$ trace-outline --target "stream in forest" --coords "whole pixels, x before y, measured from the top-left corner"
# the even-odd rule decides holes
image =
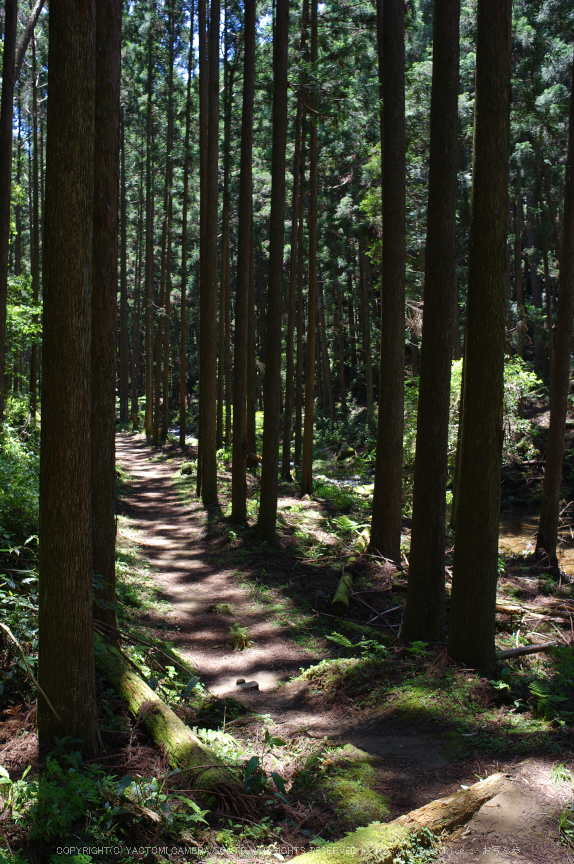
[[[509,552],[513,554],[530,553],[534,551],[536,540],[536,533],[538,529],[539,510],[530,506],[518,506],[501,511],[499,525],[499,549],[503,552]],[[560,534],[562,541],[558,548],[558,560],[560,569],[569,574],[574,575],[574,537],[569,527],[563,526]]]

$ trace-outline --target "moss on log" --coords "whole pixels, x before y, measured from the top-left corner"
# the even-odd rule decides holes
[[[413,840],[421,829],[427,829],[436,834],[452,831],[456,827],[466,822],[489,800],[502,790],[507,775],[498,773],[450,796],[433,801],[422,807],[385,824],[375,822],[348,835],[343,839],[297,857],[297,864],[355,864],[359,861],[363,864],[391,864],[399,852],[408,850],[413,844]]]
[[[347,614],[349,609],[349,593],[352,586],[353,579],[352,574],[343,570],[341,578],[339,582],[337,590],[331,604],[332,613],[337,616],[343,616]]]
[[[106,643],[99,635],[95,633],[96,665],[126,704],[131,714],[136,717],[140,717],[146,729],[154,741],[164,747],[168,755],[171,766],[182,770],[191,769],[187,775],[191,783],[199,789],[213,790],[218,786],[238,785],[237,779],[215,752],[201,742],[192,732],[143,680],[120,652],[113,646]]]

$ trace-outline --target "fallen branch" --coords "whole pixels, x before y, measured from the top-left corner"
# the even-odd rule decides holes
[[[517,648],[504,650],[496,652],[496,659],[503,659],[535,653],[547,651],[554,647],[558,647],[556,642],[542,643],[544,644],[524,646]]]
[[[34,677],[28,664],[24,651],[18,641],[7,626],[0,622],[0,626],[8,635],[18,648],[21,654],[29,676],[39,692],[42,696],[58,721],[61,723],[61,719],[47,696]]]
[[[506,780],[506,775],[498,773],[450,796],[433,801],[386,824],[375,822],[348,835],[343,839],[298,857],[297,864],[348,864],[349,860],[367,862],[371,864],[392,864],[400,852],[409,850],[413,845],[413,839],[420,830],[427,829],[438,835],[443,832],[448,832],[470,820],[483,804],[497,795],[502,789]]]
[[[231,791],[239,798],[241,794],[241,787],[236,778],[214,751],[202,743],[192,732],[140,677],[120,652],[113,646],[107,644],[96,632],[95,636],[96,656],[96,665],[125,702],[132,716],[140,718],[153,740],[164,747],[168,755],[171,766],[182,770],[201,769],[201,789],[208,794],[218,787]]]

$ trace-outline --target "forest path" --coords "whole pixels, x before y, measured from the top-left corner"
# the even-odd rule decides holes
[[[479,860],[487,864],[513,864],[518,861],[542,864],[573,864],[571,854],[557,843],[557,814],[573,794],[568,784],[554,785],[551,779],[552,758],[544,757],[498,761],[484,756],[459,758],[446,744],[439,731],[416,723],[400,723],[340,705],[329,710],[317,695],[299,683],[277,686],[296,675],[301,667],[322,659],[320,650],[315,658],[289,638],[289,622],[277,627],[277,617],[256,598],[251,584],[241,581],[240,573],[217,561],[207,513],[194,494],[184,499],[172,481],[181,464],[181,450],[170,455],[164,448],[150,448],[141,436],[119,432],[116,438],[117,461],[130,476],[130,498],[120,508],[139,528],[138,544],[155,569],[154,577],[171,609],[166,615],[149,615],[152,626],[167,628],[164,634],[186,658],[196,665],[202,680],[214,694],[232,695],[257,712],[271,715],[281,736],[327,737],[332,742],[353,744],[375,757],[378,790],[390,798],[392,815],[406,812],[476,781],[477,776],[486,776],[500,770],[508,772],[510,780],[501,794],[484,806],[469,824],[458,830],[440,852],[437,864]],[[246,628],[254,644],[247,651],[232,651],[229,627],[236,621]],[[215,603],[229,603],[236,609],[236,617],[207,611]],[[258,681],[259,691],[240,691],[236,686],[237,677]]]
[[[294,650],[294,645],[287,637],[285,628],[279,629],[271,623],[265,609],[254,603],[251,587],[241,583],[235,571],[222,568],[213,558],[213,551],[210,547],[208,516],[201,503],[192,495],[185,501],[171,479],[180,466],[181,459],[167,458],[164,448],[150,448],[140,436],[119,432],[116,437],[116,459],[130,477],[130,500],[123,503],[122,511],[135,522],[141,533],[138,544],[155,570],[154,576],[171,610],[162,623],[172,631],[169,635],[178,650],[198,668],[202,680],[215,695],[236,689],[236,678],[258,681],[260,691],[268,691],[298,672],[302,662],[309,664],[309,656]],[[246,651],[232,651],[230,628],[236,622],[247,629],[254,646]],[[219,614],[207,610],[215,604],[228,604],[236,610],[237,615]]]

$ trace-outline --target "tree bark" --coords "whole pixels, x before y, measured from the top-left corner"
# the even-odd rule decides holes
[[[4,377],[6,358],[6,334],[10,217],[13,117],[13,101],[16,76],[14,69],[16,45],[17,19],[17,0],[6,0],[5,9],[5,26],[3,52],[2,90],[0,108],[0,423],[4,416]]]
[[[247,389],[248,363],[252,360],[248,353],[248,336],[249,318],[253,319],[252,301],[249,305],[250,285],[250,261],[253,244],[252,225],[252,151],[255,60],[255,37],[256,15],[255,0],[246,0],[244,26],[244,67],[238,214],[237,272],[235,311],[235,342],[233,392],[232,506],[232,521],[243,525],[247,520],[246,458],[247,454]]]
[[[116,338],[118,265],[119,147],[121,55],[122,0],[96,0],[96,61],[93,252],[92,289],[91,404],[92,535],[94,575],[102,578],[102,586],[94,593],[98,618],[113,626],[117,626],[115,563],[115,424]]]
[[[200,296],[199,348],[198,352],[199,360],[199,386],[200,390],[198,426],[198,457],[196,491],[197,496],[201,496],[203,448],[202,436],[203,422],[202,418],[204,404],[201,393],[204,387],[203,372],[204,362],[202,353],[203,339],[202,335],[203,319],[205,315],[204,305],[206,288],[206,227],[207,193],[208,123],[208,114],[209,92],[208,83],[209,77],[207,47],[207,23],[206,0],[198,0],[198,41],[199,63],[199,145],[200,167],[200,258],[199,292]]]
[[[119,400],[120,420],[124,422],[128,421],[129,407],[129,340],[128,317],[127,276],[127,213],[126,190],[125,161],[125,121],[122,109],[121,126],[121,237],[120,260],[120,347]]]
[[[151,174],[152,146],[152,111],[153,77],[154,68],[153,61],[153,19],[155,15],[155,6],[153,1],[150,10],[152,20],[149,22],[148,43],[148,70],[147,93],[146,130],[146,244],[145,267],[145,340],[146,351],[145,366],[145,432],[147,437],[152,436],[153,426],[153,274],[154,266],[153,255],[154,251],[153,236],[153,190]]]
[[[297,111],[295,127],[295,150],[293,168],[293,178],[291,220],[291,235],[289,281],[287,330],[286,349],[286,379],[281,478],[287,482],[292,482],[290,462],[291,450],[292,422],[294,387],[294,348],[295,308],[297,273],[297,251],[299,196],[300,172],[299,168],[303,106],[300,96],[297,101]]]
[[[304,220],[305,198],[305,152],[306,114],[305,109],[302,116],[301,141],[299,197],[298,205],[297,270],[297,335],[296,344],[297,356],[295,372],[295,424],[294,463],[298,468],[301,464],[302,434],[303,371],[303,358],[304,354],[303,339],[304,317],[303,282],[304,264]],[[305,27],[308,17],[308,12],[305,18]]]
[[[454,308],[456,300],[456,226],[460,0],[435,0],[433,32],[433,74],[431,104],[431,129],[423,320],[413,499],[413,515],[407,599],[401,637],[407,640],[442,641],[444,628],[446,490],[451,367],[453,342]]]
[[[172,236],[173,162],[172,156],[174,115],[173,100],[173,78],[175,54],[175,21],[174,0],[169,0],[168,5],[170,46],[169,51],[168,115],[166,166],[166,228],[167,246],[164,271],[165,275],[165,305],[163,343],[163,392],[161,441],[167,441],[169,421],[170,362],[171,284],[172,254]]]
[[[309,231],[307,321],[306,368],[305,373],[305,406],[301,490],[303,494],[312,494],[313,485],[312,474],[314,425],[315,372],[316,310],[317,286],[317,209],[318,187],[318,158],[316,96],[315,84],[309,90],[308,98],[310,121],[309,180]],[[310,59],[313,71],[317,65],[318,55],[317,22],[317,0],[311,0],[311,54]]]
[[[404,78],[405,55],[404,40],[404,0],[377,0],[377,15],[383,17],[382,44],[378,62],[382,64],[384,137],[382,143],[382,200],[383,214],[381,354],[380,359],[380,390],[378,400],[378,427],[376,465],[370,547],[393,561],[400,561],[400,541],[402,506],[402,478],[404,407],[405,238],[405,111]]]
[[[139,380],[141,345],[141,280],[142,258],[143,220],[143,133],[142,133],[140,182],[139,197],[139,207],[137,233],[136,268],[134,276],[134,302],[132,326],[132,363],[131,410],[132,428],[134,432],[139,430]]]
[[[179,438],[181,447],[185,447],[185,436],[187,401],[186,367],[187,357],[186,343],[187,331],[186,313],[187,309],[187,227],[189,184],[189,157],[191,114],[191,82],[193,62],[193,24],[194,0],[191,0],[190,9],[190,27],[187,78],[186,103],[186,119],[183,190],[182,211],[181,290],[180,325],[180,370],[179,393],[180,409],[179,423],[180,431]]]
[[[205,264],[204,268],[205,282],[201,287],[200,374],[200,432],[201,462],[197,469],[201,472],[201,491],[202,501],[205,506],[218,504],[216,448],[217,347],[217,275],[218,228],[218,148],[219,102],[219,52],[220,0],[211,0],[209,42],[208,119],[208,138],[205,191],[206,197],[205,222]]]
[[[574,78],[571,87],[568,144],[564,198],[563,234],[561,239],[557,321],[551,394],[551,408],[541,510],[535,554],[540,558],[547,557],[552,565],[557,566],[556,550],[564,453],[565,427],[570,379],[570,359],[572,340],[572,325],[574,313]]]
[[[258,537],[269,542],[275,540],[278,482],[278,458],[280,435],[282,334],[283,262],[285,226],[285,185],[287,125],[287,86],[289,19],[289,0],[276,0],[275,19],[275,33],[273,43],[273,112],[272,177],[269,252],[268,314],[264,401],[264,420],[259,514],[256,531]]]
[[[495,662],[495,614],[500,496],[505,317],[506,243],[508,220],[508,175],[511,54],[511,0],[479,0],[477,15],[477,43],[472,205],[469,256],[469,271],[465,344],[460,463],[457,496],[456,533],[448,646],[450,656],[471,666],[484,667]]]
[[[92,233],[94,214],[94,143],[96,2],[87,0],[80,5],[74,0],[52,0],[50,5],[49,88],[47,143],[44,281],[43,402],[41,436],[40,517],[39,659],[38,682],[60,717],[55,716],[41,693],[38,697],[37,723],[40,746],[53,746],[54,736],[80,738],[83,751],[97,756],[101,745],[97,726],[92,621],[92,587],[93,565],[91,511],[90,431],[91,398],[91,309]]]
[[[370,418],[374,411],[373,384],[371,349],[369,289],[369,279],[367,259],[364,249],[362,242],[360,255],[362,272],[363,290],[363,347],[365,358],[365,378],[367,405],[367,413]]]
[[[32,254],[32,299],[35,307],[39,302],[40,290],[40,241],[39,218],[39,187],[38,164],[38,116],[37,79],[35,39],[32,39],[32,100],[33,104],[32,111],[33,133],[32,191],[33,199],[31,232],[32,236],[31,250]],[[38,360],[38,344],[36,340],[32,343],[30,363],[30,407],[32,423],[35,423],[37,412]],[[38,324],[38,316],[34,315],[34,325]]]

